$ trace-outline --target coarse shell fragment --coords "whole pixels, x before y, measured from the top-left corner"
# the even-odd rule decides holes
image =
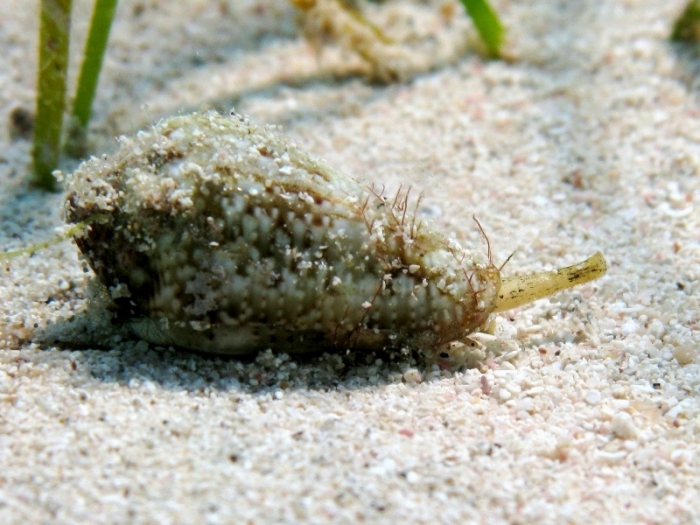
[[[117,153],[84,162],[68,180],[64,210],[67,223],[92,222],[75,241],[103,285],[110,291],[118,316],[146,341],[208,352],[241,355],[269,347],[294,354],[327,349],[413,347],[430,359],[458,367],[461,358],[442,355],[447,344],[462,339],[486,323],[492,312],[508,309],[602,275],[606,265],[600,253],[579,265],[562,270],[502,280],[490,257],[461,247],[417,216],[407,190],[390,196],[341,174],[283,138],[274,127],[257,127],[241,116],[206,112],[166,119],[132,137],[122,137]]]

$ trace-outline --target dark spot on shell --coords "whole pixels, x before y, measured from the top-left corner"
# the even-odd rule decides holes
[[[182,153],[178,151],[171,151],[166,152],[162,154],[158,152],[151,152],[147,157],[148,164],[152,166],[156,169],[160,168],[169,162],[174,159],[179,159],[183,157]]]

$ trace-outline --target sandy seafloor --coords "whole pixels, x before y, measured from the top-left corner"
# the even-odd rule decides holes
[[[264,354],[254,361],[223,360],[164,349],[108,334],[93,334],[102,344],[81,341],[66,320],[91,314],[90,275],[71,241],[1,265],[0,293],[0,523],[700,523],[700,210],[700,57],[666,41],[683,1],[606,0],[495,2],[510,30],[511,63],[488,61],[469,51],[455,64],[404,82],[376,86],[343,69],[344,59],[330,50],[319,60],[294,27],[294,11],[284,2],[121,1],[95,107],[92,150],[96,155],[113,147],[113,136],[134,131],[165,115],[207,107],[236,108],[258,122],[279,123],[296,142],[340,169],[364,181],[410,185],[424,192],[422,212],[466,245],[487,249],[471,217],[476,214],[489,235],[497,263],[516,250],[504,274],[565,266],[602,249],[610,266],[605,278],[497,317],[500,347],[511,359],[486,355],[476,368],[454,373],[428,368],[410,359],[348,362],[331,356],[302,361]],[[8,125],[14,108],[34,109],[37,2],[2,0],[0,10],[0,243],[5,250],[49,239],[61,225],[61,194],[41,195],[26,187],[30,143]],[[75,28],[78,49],[89,6],[78,1]]]

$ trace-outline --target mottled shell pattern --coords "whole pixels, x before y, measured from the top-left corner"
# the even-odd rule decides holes
[[[486,322],[494,306],[501,282],[498,270],[484,256],[466,250],[415,215],[417,205],[404,190],[388,198],[381,191],[344,176],[283,138],[274,127],[257,127],[240,115],[225,116],[209,112],[166,119],[131,138],[122,137],[118,152],[86,161],[68,180],[65,216],[68,223],[93,222],[75,241],[116,305],[119,317],[130,324],[136,334],[149,342],[215,353],[244,354],[268,348],[295,354],[326,349],[412,347],[432,358],[442,344],[461,339]]]

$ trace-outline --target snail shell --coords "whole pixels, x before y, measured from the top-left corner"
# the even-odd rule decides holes
[[[448,342],[461,339],[485,323],[498,304],[501,281],[498,269],[483,255],[464,249],[417,217],[406,191],[390,198],[336,171],[280,136],[273,127],[256,127],[243,117],[210,112],[168,118],[131,138],[121,138],[121,147],[113,155],[89,159],[69,178],[64,213],[68,223],[93,222],[75,241],[99,279],[108,289],[119,314],[140,337],[152,343],[177,346],[205,352],[241,355],[270,347],[295,354],[324,349],[414,347],[433,360]]]

